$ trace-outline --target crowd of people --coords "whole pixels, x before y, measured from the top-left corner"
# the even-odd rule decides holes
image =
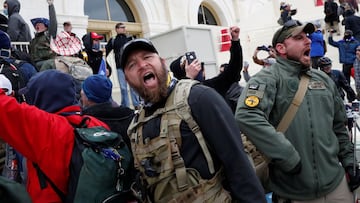
[[[271,192],[273,203],[316,203],[320,202],[347,203],[354,202],[354,192],[360,185],[360,169],[356,159],[344,103],[360,99],[360,49],[357,8],[352,2],[341,2],[340,6],[332,0],[327,0],[324,5],[325,29],[320,22],[305,23],[292,19],[297,11],[285,2],[280,5],[282,25],[274,34],[270,46],[258,46],[252,55],[253,62],[263,68],[257,73],[250,76],[248,62],[243,60],[243,52],[240,40],[240,29],[237,25],[229,28],[231,39],[230,57],[228,62],[221,64],[219,74],[211,78],[206,77],[201,59],[190,60],[187,53],[182,54],[168,66],[151,41],[144,38],[134,38],[126,35],[126,25],[120,21],[115,27],[117,35],[108,41],[104,52],[99,48],[103,36],[91,31],[80,39],[72,30],[71,21],[63,22],[64,30],[58,33],[55,8],[52,0],[47,0],[49,7],[49,19],[40,17],[30,20],[37,33],[31,38],[28,26],[19,14],[20,4],[18,0],[5,0],[8,26],[1,26],[0,37],[0,137],[6,144],[5,162],[0,180],[0,200],[5,199],[16,202],[226,202],[265,203],[267,193]],[[268,175],[266,179],[259,179],[251,154],[246,150],[241,135],[245,135],[263,155]],[[332,69],[332,59],[326,56],[328,44],[339,49],[339,60],[343,67],[342,71]],[[121,88],[122,102],[118,105],[112,98],[113,84],[109,78],[109,74],[117,74]],[[22,53],[12,47],[10,42],[25,41],[30,43],[29,53]],[[85,64],[69,65],[67,70],[58,67],[58,63],[68,64],[71,59],[80,59]],[[122,141],[110,148],[107,140],[110,132]],[[117,72],[113,73],[103,58],[113,57]],[[332,38],[334,34],[341,36],[340,18],[341,14],[345,28],[342,39],[337,41]],[[247,82],[246,86],[240,86],[241,71]],[[352,70],[355,83],[355,91],[350,85]],[[85,171],[95,171],[99,174],[91,177]],[[259,59],[258,54],[263,51],[269,55]],[[324,39],[324,30],[329,33],[328,39]],[[90,129],[96,133],[90,134],[83,129]],[[98,180],[109,180],[106,184]]]

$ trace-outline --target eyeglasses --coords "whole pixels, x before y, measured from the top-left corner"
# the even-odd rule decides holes
[[[360,51],[360,49],[356,49],[356,51]]]

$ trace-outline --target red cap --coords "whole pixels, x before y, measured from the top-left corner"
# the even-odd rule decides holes
[[[101,35],[99,35],[95,32],[91,32],[91,38],[94,39],[102,40],[104,37]]]

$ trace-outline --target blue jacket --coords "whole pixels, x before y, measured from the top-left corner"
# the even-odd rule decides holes
[[[345,64],[353,64],[354,61],[356,56],[356,47],[360,45],[359,41],[352,37],[351,39],[347,40],[342,39],[342,40],[335,42],[332,37],[331,34],[328,39],[329,44],[339,49],[339,59],[340,63]]]
[[[310,55],[312,57],[320,57],[324,56],[324,40],[323,35],[321,31],[322,30],[317,30],[308,37],[312,40],[311,46]]]

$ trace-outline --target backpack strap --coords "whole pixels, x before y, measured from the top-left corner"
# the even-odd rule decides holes
[[[63,202],[65,202],[66,198],[66,196],[55,184],[40,168],[37,163],[34,163],[33,161],[33,165],[37,173],[40,186],[41,189],[43,189],[47,187],[47,183],[49,183],[53,190],[55,191],[62,201]],[[69,122],[74,128],[77,127],[87,127],[87,123],[90,118],[85,116],[78,125]],[[64,117],[72,115],[76,115],[79,113],[77,112],[65,112],[60,114],[60,115],[64,116]]]
[[[40,168],[36,163],[33,163],[33,165],[37,173],[41,189],[43,189],[47,187],[47,181],[53,189],[55,191],[62,201],[63,202],[65,202],[66,198],[66,196],[55,184],[51,179],[46,176],[46,175]]]

